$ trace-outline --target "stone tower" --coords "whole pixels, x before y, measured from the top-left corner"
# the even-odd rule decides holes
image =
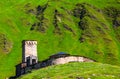
[[[38,62],[37,51],[37,41],[33,40],[26,40],[28,41],[24,40],[22,43],[22,61],[23,63],[27,63],[28,67],[30,65],[36,64]]]

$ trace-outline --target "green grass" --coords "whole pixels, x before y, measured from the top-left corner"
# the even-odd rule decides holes
[[[49,57],[51,55],[62,51],[68,53],[72,55],[79,55],[88,57],[102,63],[107,63],[116,65],[120,65],[120,40],[115,36],[119,35],[119,29],[114,31],[113,26],[111,21],[110,21],[108,16],[104,14],[104,9],[110,7],[114,7],[118,9],[120,8],[119,1],[120,0],[103,0],[105,1],[99,0],[70,0],[28,0],[13,0],[3,0],[1,1],[0,2],[0,33],[4,34],[6,37],[12,44],[13,45],[9,52],[7,52],[7,53],[3,51],[3,42],[0,45],[0,79],[3,79],[10,76],[15,75],[15,65],[16,65],[22,61],[22,43],[21,45],[22,40],[37,40],[38,42],[38,56],[40,61],[45,59]],[[47,26],[45,34],[35,30],[34,31],[30,31],[30,29],[34,23],[38,21],[35,16],[36,15],[27,13],[27,10],[31,9],[35,9],[39,5],[44,6],[42,5],[49,4],[43,13],[44,18],[45,18],[43,22],[44,23],[43,27]],[[78,25],[78,22],[81,21],[78,17],[74,17],[73,14],[73,9],[76,8],[75,4],[79,4],[77,3],[87,3],[85,4],[84,5],[86,10],[90,16],[85,16],[82,21],[86,21],[87,26],[87,30],[81,30]],[[56,29],[53,23],[54,19],[54,13],[55,9],[58,10],[59,14],[61,14],[62,15],[58,17],[62,20],[60,21],[62,22],[58,21],[58,28],[59,26],[61,33],[62,31],[62,35],[56,34],[52,32]],[[74,31],[74,34],[68,30],[66,30],[63,26],[64,23]],[[82,43],[78,40],[81,36],[85,38],[85,41]],[[100,33],[102,32],[95,29],[98,27],[102,29],[101,30],[105,33],[104,34]],[[103,12],[99,12],[95,9],[99,9]],[[30,7],[25,7],[28,3]],[[92,37],[86,36],[88,35],[92,35]],[[2,38],[0,38],[0,41],[3,41]]]
[[[49,79],[47,78],[52,79],[73,79],[80,78],[89,79],[87,78],[94,79],[119,79],[120,69],[119,67],[110,65],[109,64],[93,63],[70,63],[68,64],[52,66],[37,70],[35,70],[28,74],[21,76],[23,77],[17,78],[20,79]]]

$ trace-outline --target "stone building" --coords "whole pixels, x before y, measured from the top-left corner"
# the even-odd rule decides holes
[[[33,40],[25,40],[23,41],[22,42],[22,63],[21,63],[17,65],[16,66],[16,77],[18,77],[22,75],[31,71],[34,67],[34,64],[35,66],[38,62],[37,51],[37,41]]]
[[[28,65],[32,65],[37,63],[38,62],[37,51],[37,41],[31,40],[27,41],[23,41],[22,44],[23,44],[22,49],[22,54],[23,58],[22,56],[22,61],[23,63],[27,62]]]
[[[52,65],[56,65],[63,64],[71,62],[94,62],[94,61],[88,58],[80,56],[72,55],[62,52],[55,54],[49,57],[49,59],[48,59],[50,64]]]
[[[14,77],[18,77],[24,74],[31,72],[32,69],[36,69],[43,68],[48,66],[55,65],[63,64],[71,62],[94,62],[94,61],[88,58],[80,56],[77,56],[73,55],[75,56],[62,52],[52,55],[47,59],[42,61],[38,61],[37,52],[37,41],[33,40],[25,40],[27,41],[22,41],[22,62],[20,64],[16,65],[16,76]]]

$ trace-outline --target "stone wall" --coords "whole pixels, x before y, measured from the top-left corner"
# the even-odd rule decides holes
[[[20,76],[24,74],[26,74],[30,72],[34,69],[38,69],[53,65],[66,64],[64,63],[75,62],[94,62],[94,60],[89,59],[89,58],[77,56],[66,56],[62,57],[58,56],[58,58],[54,57],[50,57],[50,58],[43,61],[40,61],[34,64],[27,66],[27,63],[21,63],[17,65],[16,66],[16,76],[14,76],[15,78],[10,77],[12,78],[9,79],[14,79]]]
[[[71,56],[67,56],[69,57],[65,57],[54,59],[51,60],[53,65],[63,64],[71,62],[95,62],[93,60],[83,57]]]

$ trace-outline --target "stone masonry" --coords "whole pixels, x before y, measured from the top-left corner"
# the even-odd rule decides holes
[[[56,65],[61,64],[63,64],[71,62],[95,62],[93,60],[83,57],[73,56],[69,56],[67,57],[63,57],[55,59],[52,59],[52,64]]]
[[[30,62],[30,66],[33,62],[33,59],[36,64],[38,62],[37,53],[37,41],[31,40],[28,41],[23,41],[23,62],[27,62],[29,59]]]

